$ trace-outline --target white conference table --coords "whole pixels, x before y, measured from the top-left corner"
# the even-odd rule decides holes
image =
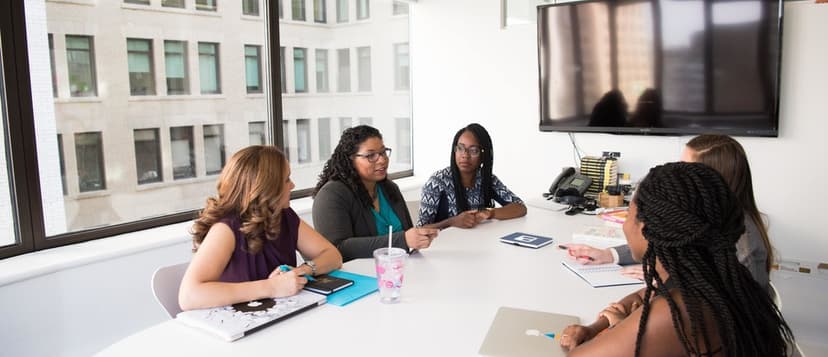
[[[561,259],[566,259],[565,251],[557,248],[557,244],[569,242],[574,231],[585,225],[603,225],[600,218],[585,215],[567,216],[562,212],[528,206],[528,215],[514,220],[486,222],[473,229],[450,228],[442,231],[430,248],[410,256],[407,263],[401,303],[387,305],[379,302],[378,295],[374,293],[343,307],[323,305],[229,343],[171,319],[131,335],[99,352],[103,356],[146,355],[192,355],[199,356],[275,354],[293,356],[339,355],[452,356],[475,356],[499,307],[506,306],[579,316],[583,323],[590,323],[604,306],[638,289],[643,285],[593,288],[560,264]],[[514,231],[554,237],[556,243],[536,250],[502,243],[497,239]],[[373,259],[358,259],[344,263],[343,270],[374,276]]]

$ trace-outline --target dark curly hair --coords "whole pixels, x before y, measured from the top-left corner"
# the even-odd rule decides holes
[[[318,183],[314,189],[312,196],[315,197],[319,191],[328,181],[335,180],[343,183],[355,194],[358,199],[368,207],[373,207],[373,201],[367,190],[362,182],[358,173],[354,167],[352,161],[353,155],[357,153],[360,145],[367,140],[371,138],[377,138],[382,139],[382,135],[377,129],[367,125],[359,125],[345,130],[342,134],[340,140],[333,153],[326,163],[318,179]]]
[[[650,299],[659,295],[668,302],[675,331],[681,340],[688,355],[700,355],[714,350],[705,317],[713,319],[724,356],[784,356],[788,354],[788,346],[792,346],[793,336],[781,313],[771,298],[737,259],[735,244],[744,230],[744,209],[718,171],[702,163],[670,163],[653,168],[638,187],[634,199],[637,209],[636,219],[643,223],[642,233],[648,244],[642,259],[646,286],[641,320],[634,353],[639,356],[650,309]],[[682,314],[661,277],[656,272],[656,259],[669,274],[669,286],[679,290],[684,302],[687,315]],[[689,317],[690,331],[684,329],[685,316]]]
[[[233,155],[223,169],[217,183],[217,197],[208,197],[205,207],[200,213],[190,230],[193,237],[193,251],[195,252],[212,226],[228,215],[238,215],[241,223],[240,231],[245,235],[248,253],[257,254],[266,240],[274,240],[278,238],[281,226],[282,209],[280,202],[285,191],[287,160],[283,152],[278,147],[257,145],[244,148]]]
[[[456,160],[455,152],[460,136],[467,131],[474,135],[482,149],[480,158],[481,162],[481,180],[483,201],[484,207],[494,207],[493,199],[495,195],[492,183],[493,147],[492,141],[490,135],[484,127],[477,123],[473,123],[457,131],[452,142],[450,160],[456,200],[456,206],[459,212],[463,212],[469,210],[467,199],[458,166]]]

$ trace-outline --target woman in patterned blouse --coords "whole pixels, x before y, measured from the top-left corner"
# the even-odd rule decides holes
[[[453,140],[450,166],[434,173],[423,187],[419,212],[418,226],[442,228],[451,227],[472,228],[484,220],[491,219],[504,220],[524,216],[527,210],[521,199],[513,193],[492,173],[493,155],[492,141],[486,129],[479,124],[473,123],[459,130]],[[494,208],[495,200],[502,207]]]

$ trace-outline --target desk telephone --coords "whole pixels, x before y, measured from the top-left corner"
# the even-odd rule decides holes
[[[579,173],[572,167],[565,167],[553,182],[549,189],[549,193],[544,195],[549,199],[553,199],[556,202],[571,204],[575,204],[583,202],[583,196],[587,189],[592,184],[592,178]]]

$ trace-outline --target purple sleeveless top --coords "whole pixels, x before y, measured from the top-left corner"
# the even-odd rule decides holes
[[[221,282],[242,282],[266,279],[275,268],[282,264],[296,266],[296,254],[300,219],[292,208],[287,208],[282,211],[281,228],[278,239],[265,241],[260,252],[256,254],[250,254],[247,247],[247,243],[242,232],[240,232],[241,223],[239,216],[226,216],[220,222],[227,224],[235,234],[235,249],[225,269],[220,278]]]

